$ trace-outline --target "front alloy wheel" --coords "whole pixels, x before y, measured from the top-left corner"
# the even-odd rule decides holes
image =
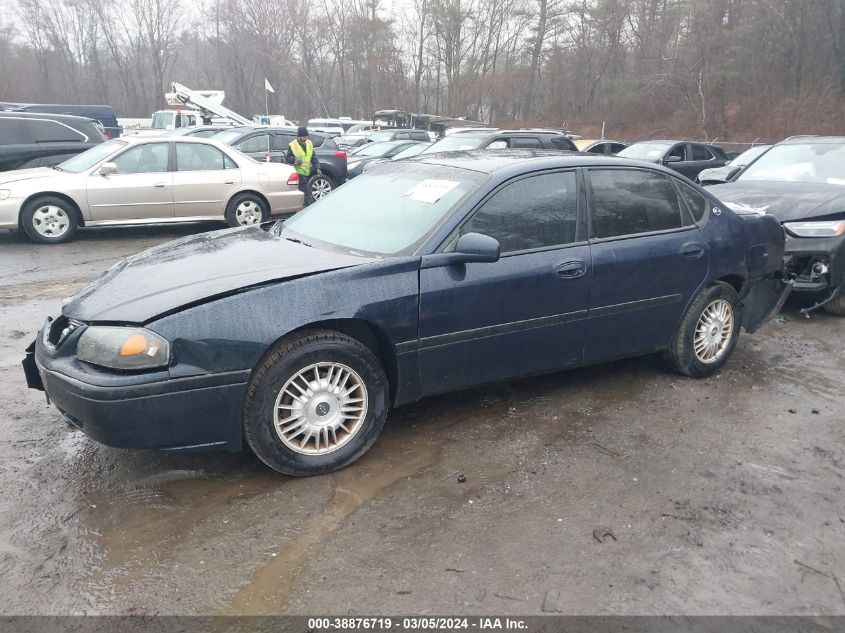
[[[313,329],[281,339],[265,356],[253,373],[245,398],[243,428],[247,444],[262,461],[279,472],[296,476],[326,473],[346,466],[364,454],[375,441],[384,425],[389,405],[387,379],[378,359],[370,349],[357,340],[335,331]]]
[[[307,455],[327,454],[340,448],[350,441],[360,429],[367,413],[368,397],[366,386],[356,371],[341,363],[322,362],[311,365],[294,374],[283,386],[276,399],[274,423],[280,440],[293,451]]]

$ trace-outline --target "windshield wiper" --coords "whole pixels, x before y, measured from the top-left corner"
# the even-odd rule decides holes
[[[66,170],[62,169],[59,165],[55,165],[51,167],[54,168],[52,169],[62,172]]]
[[[304,245],[308,247],[313,247],[312,245],[305,242],[297,238],[292,237],[288,236],[284,236],[284,240],[285,239],[292,242],[297,243]]]

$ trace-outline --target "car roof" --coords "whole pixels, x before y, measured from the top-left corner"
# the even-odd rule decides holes
[[[677,173],[659,166],[636,160],[605,155],[570,151],[539,149],[508,149],[494,150],[486,149],[445,152],[439,152],[418,155],[404,160],[411,162],[423,163],[463,169],[489,174],[502,171],[510,171],[517,173],[542,169],[595,166],[622,166],[644,168],[649,168],[677,175]]]
[[[810,141],[814,143],[835,144],[840,144],[845,143],[845,136],[828,136],[806,135],[796,135],[779,142],[778,145],[787,144],[801,144]]]
[[[20,110],[15,111],[12,110],[8,111],[0,111],[0,117],[33,119],[34,120],[49,120],[71,122],[92,122],[97,120],[90,117],[65,114],[38,113]]]
[[[448,136],[447,138],[456,138],[469,137],[473,138],[484,137],[494,137],[503,135],[512,136],[535,136],[539,134],[551,136],[566,136],[562,132],[549,130],[513,130],[502,129],[494,131],[484,130],[479,130],[475,131],[471,130],[457,132]]]
[[[229,147],[226,144],[212,138],[196,138],[188,136],[122,136],[112,140],[122,141],[132,145],[146,144],[150,143],[161,142],[193,143],[206,144],[210,143],[223,148]]]

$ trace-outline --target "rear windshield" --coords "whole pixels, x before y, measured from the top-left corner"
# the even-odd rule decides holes
[[[476,149],[480,147],[487,137],[482,135],[476,136],[466,136],[452,135],[433,144],[421,153],[426,154],[447,151],[459,151]]]

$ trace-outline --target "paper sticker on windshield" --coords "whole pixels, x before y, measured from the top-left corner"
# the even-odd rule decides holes
[[[444,196],[460,184],[458,181],[428,179],[419,183],[407,191],[403,195],[413,200],[426,203],[433,204],[437,202]]]

